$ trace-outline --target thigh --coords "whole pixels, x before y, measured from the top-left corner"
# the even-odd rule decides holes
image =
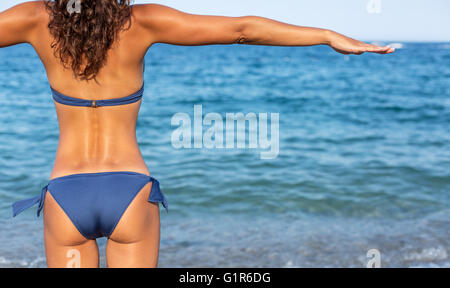
[[[94,268],[99,266],[99,258],[98,247],[96,241],[87,239],[81,234],[73,224],[70,219],[52,196],[50,192],[47,192],[45,197],[43,218],[44,216],[44,238],[47,262],[48,268],[62,268],[66,267],[71,268],[75,268],[79,267],[84,268],[90,267]]]
[[[160,228],[159,205],[148,202],[149,195],[152,183],[149,183],[138,193],[125,212],[108,240],[106,250],[106,258],[108,267],[157,267],[158,259],[160,236]]]

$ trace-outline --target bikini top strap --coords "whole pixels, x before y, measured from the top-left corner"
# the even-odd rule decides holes
[[[81,99],[67,96],[57,91],[51,87],[52,95],[54,100],[58,103],[65,105],[83,107],[90,107],[94,108],[106,106],[116,106],[129,104],[137,102],[142,98],[144,90],[144,84],[140,90],[128,96],[120,98],[113,99],[97,100],[93,100]]]

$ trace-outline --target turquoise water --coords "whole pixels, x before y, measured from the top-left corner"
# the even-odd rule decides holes
[[[450,43],[404,43],[404,47],[391,55],[343,56],[326,47],[295,48],[244,46],[181,47],[162,45],[153,46],[146,57],[145,92],[137,132],[143,155],[153,174],[159,180],[170,204],[170,214],[161,213],[162,226],[160,267],[365,267],[367,250],[380,249],[383,267],[450,267]],[[49,87],[42,64],[29,45],[0,49],[0,243],[0,267],[45,267],[41,219],[36,219],[34,208],[13,220],[10,205],[15,201],[38,194],[49,177],[58,141],[58,126]],[[279,113],[279,156],[265,161],[256,149],[176,149],[171,145],[172,115],[181,112],[192,115],[196,104],[202,104],[204,114],[214,112],[225,117],[226,113]]]

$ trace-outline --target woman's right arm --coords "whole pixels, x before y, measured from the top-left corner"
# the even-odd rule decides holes
[[[139,22],[144,28],[151,43],[163,43],[189,46],[219,44],[242,44],[276,46],[301,46],[328,45],[338,52],[345,54],[361,54],[365,52],[371,52],[383,54],[391,53],[395,50],[387,46],[382,47],[365,43],[326,29],[298,26],[280,22],[266,18],[254,16],[233,17],[217,16],[208,16],[189,14],[159,4],[144,4],[142,5],[135,5]]]

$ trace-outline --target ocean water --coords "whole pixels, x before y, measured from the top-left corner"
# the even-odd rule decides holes
[[[155,44],[146,56],[145,91],[137,132],[143,155],[153,175],[159,180],[170,205],[170,213],[161,212],[162,225],[160,267],[366,267],[368,249],[380,250],[382,267],[450,267],[450,43],[404,43],[393,55],[343,56],[326,47],[289,48],[284,47],[231,46],[183,47]],[[0,267],[45,267],[41,217],[37,219],[33,208],[13,220],[10,206],[14,201],[37,195],[49,177],[58,141],[58,126],[45,71],[36,54],[28,44],[0,49],[0,244]],[[172,116],[180,112],[193,115],[194,105],[202,105],[203,113],[217,113],[225,117],[226,113],[279,113],[279,155],[274,159],[261,159],[258,149],[177,149],[172,146],[171,136],[176,127],[171,125]],[[105,246],[105,239],[99,241],[101,249]]]

